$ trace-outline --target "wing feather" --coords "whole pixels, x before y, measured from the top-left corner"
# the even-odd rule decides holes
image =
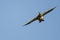
[[[36,20],[37,20],[37,16],[36,18],[34,18],[30,21],[23,26],[25,26],[31,23]]]
[[[43,13],[43,16],[47,14],[56,8],[56,7],[53,8]]]

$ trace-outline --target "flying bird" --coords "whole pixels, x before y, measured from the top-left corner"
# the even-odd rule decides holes
[[[30,21],[23,26],[25,26],[33,22],[34,21],[38,20],[40,22],[44,21],[44,16],[56,8],[55,6],[54,8],[52,8],[43,13],[41,13],[39,12],[38,16],[34,18]]]

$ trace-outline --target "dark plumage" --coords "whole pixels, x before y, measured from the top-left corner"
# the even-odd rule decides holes
[[[34,18],[30,21],[23,26],[25,26],[31,23],[36,20],[40,20],[38,21],[40,22],[44,21],[44,16],[56,8],[56,7],[52,8],[51,9],[47,11],[42,14],[41,15],[40,11],[38,16]]]

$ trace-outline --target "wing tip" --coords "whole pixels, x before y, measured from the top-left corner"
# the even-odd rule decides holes
[[[57,6],[54,7],[54,8],[55,9]]]
[[[57,4],[54,8],[54,9],[58,7],[58,6]]]
[[[22,26],[27,26],[29,24],[25,24]]]
[[[25,25],[27,24],[23,25],[23,26],[27,26]]]

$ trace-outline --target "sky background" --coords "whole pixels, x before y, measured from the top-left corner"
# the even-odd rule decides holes
[[[60,40],[60,0],[0,0],[0,40]],[[26,26],[23,26],[23,25],[33,18],[37,16],[39,11],[40,12],[42,13],[51,8],[55,7],[56,6],[57,6],[56,9],[55,9],[51,12],[49,13],[51,14],[47,14],[44,18],[45,18],[45,21],[40,23],[38,22],[40,21],[36,21]]]

